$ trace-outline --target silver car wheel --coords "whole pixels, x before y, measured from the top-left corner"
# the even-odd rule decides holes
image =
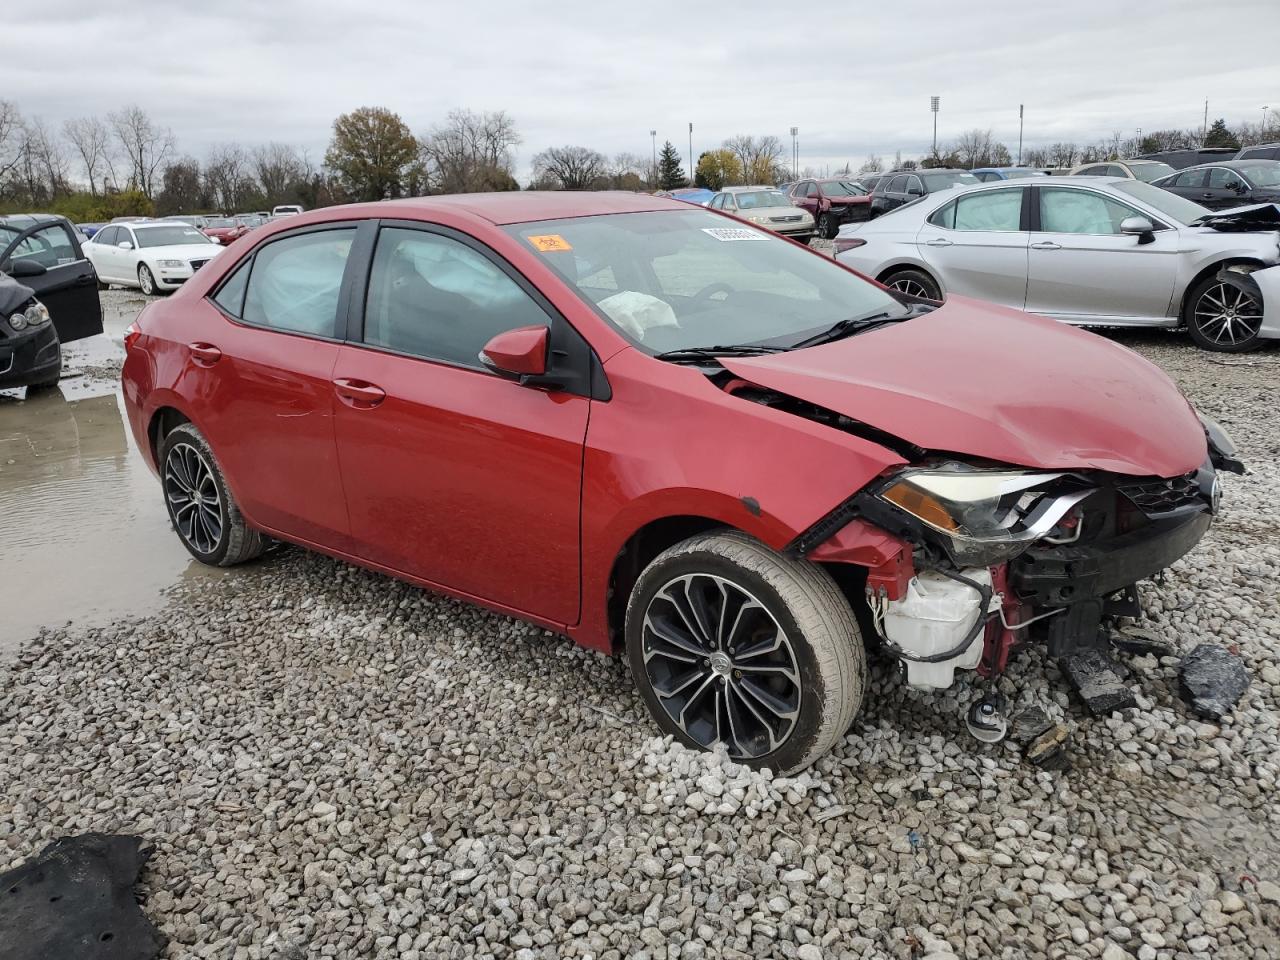
[[[1196,304],[1193,314],[1195,325],[1205,338],[1219,345],[1232,346],[1251,340],[1258,334],[1263,318],[1262,307],[1255,299],[1235,286],[1224,283],[1218,283],[1205,290]]]
[[[889,288],[896,290],[910,296],[923,298],[927,299],[931,298],[931,293],[919,282],[909,278],[891,280],[888,284]]]
[[[218,546],[223,536],[223,525],[220,493],[212,471],[202,453],[189,443],[178,443],[171,448],[166,458],[164,474],[164,488],[171,516],[178,533],[189,545],[202,554],[211,554]]]
[[[722,742],[733,759],[755,758],[775,751],[790,738],[800,714],[802,691],[794,648],[778,621],[756,597],[735,582],[713,574],[695,573],[673,578],[654,594],[643,617],[643,660],[647,678],[663,709],[680,730],[704,748]]]

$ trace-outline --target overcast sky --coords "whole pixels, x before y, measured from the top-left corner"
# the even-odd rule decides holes
[[[868,153],[911,156],[928,150],[932,133],[929,96],[940,95],[939,143],[967,129],[988,127],[1016,153],[1019,103],[1025,103],[1027,145],[1066,140],[1088,142],[1137,128],[1200,127],[1207,97],[1210,117],[1258,123],[1264,104],[1280,110],[1280,0],[1168,0],[1164,2],[1087,4],[912,2],[767,4],[747,2],[720,6],[659,0],[627,4],[580,0],[451,2],[300,0],[133,1],[127,4],[61,0],[14,6],[0,31],[0,96],[53,123],[137,103],[176,133],[180,151],[200,157],[215,143],[281,141],[305,149],[316,163],[322,158],[335,115],[363,105],[391,107],[421,134],[453,107],[508,110],[522,135],[517,168],[525,177],[532,154],[549,145],[582,144],[612,154],[623,150],[649,156],[651,128],[688,153],[688,122],[694,122],[694,155],[736,133],[775,134],[788,143],[792,124],[800,129],[801,166],[859,164]]]

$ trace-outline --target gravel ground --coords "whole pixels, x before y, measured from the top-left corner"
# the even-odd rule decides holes
[[[656,739],[622,661],[580,651],[565,639],[315,555],[288,549],[231,577],[180,585],[164,615],[81,632],[46,631],[0,672],[0,870],[16,864],[55,837],[91,830],[133,830],[156,845],[144,879],[145,909],[169,938],[170,957],[781,957],[1231,958],[1280,956],[1280,561],[1275,371],[1280,352],[1211,359],[1181,339],[1155,334],[1119,338],[1170,370],[1195,402],[1234,432],[1253,474],[1226,478],[1226,513],[1202,545],[1144,593],[1151,628],[1183,653],[1206,639],[1238,646],[1254,680],[1233,717],[1214,725],[1190,717],[1176,694],[1176,659],[1129,658],[1142,710],[1091,721],[1053,667],[1036,654],[1020,657],[1003,684],[1016,704],[1039,704],[1073,728],[1071,772],[1049,773],[1025,764],[1011,745],[981,746],[963,731],[963,709],[977,693],[964,683],[938,696],[906,690],[885,663],[876,664],[864,711],[839,748],[804,774],[779,780]]]

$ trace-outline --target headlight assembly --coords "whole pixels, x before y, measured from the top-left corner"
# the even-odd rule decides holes
[[[878,492],[878,498],[911,516],[942,537],[954,560],[962,566],[985,566],[1015,557],[1033,542],[1049,535],[1075,505],[1092,493],[1093,489],[1061,485],[1064,474],[1017,470],[982,470],[954,462],[929,469],[910,469],[900,473]]]
[[[185,262],[180,260],[158,260],[157,262],[160,267],[165,268],[181,268],[187,265]]]
[[[38,326],[49,321],[50,317],[49,313],[46,307],[38,301],[34,301],[23,313],[28,326]]]
[[[9,320],[9,324],[14,331],[21,331],[25,329],[28,322],[24,313],[20,312],[10,316]]]

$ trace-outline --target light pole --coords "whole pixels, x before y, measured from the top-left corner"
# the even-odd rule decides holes
[[[692,149],[692,137],[693,125],[691,121],[689,124],[689,156],[690,184],[692,185],[695,179]]]
[[[1023,135],[1024,113],[1024,104],[1019,104],[1019,139],[1017,165],[1020,166],[1021,164],[1023,148]]]
[[[1142,150],[1142,128],[1136,128],[1136,147],[1135,152],[1139,154]]]
[[[1262,117],[1261,128],[1260,132],[1265,131],[1267,122],[1267,115],[1269,108],[1267,105],[1264,105],[1262,109]]]
[[[793,179],[798,178],[798,145],[797,141],[798,133],[798,127],[792,126],[789,131],[793,141]]]
[[[652,153],[653,157],[651,178],[653,183],[656,184],[657,180],[656,140],[656,129],[651,129]]]
[[[930,108],[933,115],[933,155],[936,159],[937,153],[937,116],[940,104],[940,96],[931,96],[930,101]]]

